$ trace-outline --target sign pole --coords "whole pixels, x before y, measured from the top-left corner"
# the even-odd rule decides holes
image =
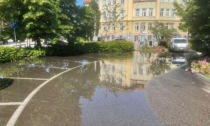
[[[14,39],[16,43],[17,46],[16,36],[16,33],[15,28],[14,26]]]

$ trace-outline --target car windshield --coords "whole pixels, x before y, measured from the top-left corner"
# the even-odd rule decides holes
[[[175,38],[174,43],[187,43],[186,39],[176,39]]]

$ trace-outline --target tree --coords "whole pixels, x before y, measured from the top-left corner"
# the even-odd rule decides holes
[[[37,46],[41,47],[41,39],[52,42],[54,41],[58,41],[60,37],[67,34],[71,31],[72,27],[73,26],[69,23],[70,21],[69,17],[64,13],[63,14],[60,6],[62,1],[62,0],[32,0],[34,1],[28,0],[1,0],[0,3],[0,14],[1,18],[0,20],[4,22],[6,25],[10,25],[15,22],[18,22],[19,27],[17,29],[20,37],[19,39],[31,38],[35,41]],[[12,38],[12,29],[6,27],[4,30],[5,36],[8,35]],[[69,3],[73,3],[72,1]]]
[[[76,0],[70,0],[72,1],[66,0],[61,0],[60,5],[61,10],[62,14],[64,14],[61,18],[60,16],[61,24],[62,24],[64,28],[62,32],[61,30],[63,36],[68,40],[69,44],[74,42],[76,40],[75,31],[76,28],[78,26],[76,25],[78,20],[77,19],[79,8],[75,3],[76,3]],[[66,26],[66,31],[65,29]],[[70,32],[69,30],[70,28]]]
[[[196,50],[197,51],[203,52],[204,55],[210,55],[210,34],[209,36],[210,30],[210,12],[209,14],[210,8],[210,1],[206,0],[186,0],[184,5],[181,5],[176,2],[174,4],[175,7],[178,15],[182,17],[181,21],[183,21],[184,26],[187,28],[190,35],[191,45],[192,43],[192,48]]]
[[[94,0],[92,0],[90,4],[89,3],[89,7],[94,11],[94,24],[95,22],[94,26],[94,30],[96,31],[94,31],[96,36],[98,36],[98,34],[100,27],[100,19],[101,13],[99,9],[99,7],[96,1]]]
[[[70,33],[70,40],[71,42],[75,42],[77,39],[78,38],[88,39],[87,38],[87,36],[91,37],[93,36],[94,26],[94,11],[89,7],[81,7],[77,6],[75,10],[75,12],[72,18],[73,29],[72,30]]]
[[[125,14],[125,10],[122,9],[121,4],[117,3],[117,4],[111,6],[109,5],[104,5],[103,14],[102,12],[103,20],[103,21],[101,25],[103,25],[103,30],[102,34],[105,34],[102,36],[106,38],[109,34],[113,34],[118,33],[124,29],[127,24],[126,24],[124,20],[126,16]],[[112,32],[110,31],[111,29],[112,26]]]
[[[10,26],[14,23],[17,22],[18,24],[18,28],[16,30],[17,36],[20,38],[18,39],[23,39],[24,33],[25,33],[23,29],[22,28],[25,24],[20,21],[24,19],[23,18],[21,15],[23,15],[26,10],[26,8],[23,3],[22,1],[18,0],[0,0],[0,13],[1,31],[1,39],[6,39],[13,38],[13,31],[14,29]]]
[[[77,42],[77,38],[86,38],[86,36],[93,36],[94,26],[94,14],[95,16],[93,9],[89,7],[84,7],[76,6],[75,1],[76,0],[69,2],[69,0],[61,0],[61,5],[60,5],[62,12],[63,13],[69,18],[65,19],[67,18],[62,19],[62,24],[68,24],[72,26],[70,32],[68,32],[65,34],[65,38],[67,38],[69,42],[69,44],[73,44],[76,40]]]
[[[151,31],[152,33],[160,44],[162,42],[166,42],[168,41],[175,35],[176,31],[175,29],[168,29],[163,23],[159,22],[154,22],[154,27],[152,27]]]
[[[18,24],[17,33],[18,39],[23,40],[26,38],[31,38],[35,41],[37,46],[40,47],[41,45],[41,39],[44,39],[45,41],[56,42],[60,41],[60,38],[64,38],[68,40],[69,43],[73,43],[77,37],[81,37],[85,38],[87,36],[93,36],[94,16],[94,10],[89,7],[82,7],[76,6],[76,0],[32,0],[0,0],[0,22],[3,22],[4,25],[0,27],[0,36],[4,36],[4,37],[8,36],[8,38],[13,38],[13,29],[9,26],[15,22],[19,23]]]
[[[34,1],[28,0],[26,0],[22,3],[27,7],[26,13],[24,13],[23,18],[23,22],[25,23],[25,27],[26,37],[31,38],[36,42],[38,47],[41,46],[41,39],[50,40],[48,39],[52,40],[60,37],[59,32],[62,27],[61,28],[61,23],[59,19],[60,15],[62,15],[61,10],[59,6],[60,2],[59,0],[50,0],[46,1],[40,0],[32,0]]]

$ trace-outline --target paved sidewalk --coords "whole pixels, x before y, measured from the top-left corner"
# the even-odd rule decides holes
[[[146,96],[151,107],[156,114],[160,120],[160,122],[161,126],[209,126],[210,124],[210,105],[209,107],[210,101],[210,94],[204,90],[207,84],[190,72],[186,72],[183,67],[178,69],[174,70],[167,74],[165,74],[154,79],[147,85],[145,90],[146,94]]]

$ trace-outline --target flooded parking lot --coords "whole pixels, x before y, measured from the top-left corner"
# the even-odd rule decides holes
[[[144,88],[147,83],[155,77],[168,72],[178,67],[186,62],[186,58],[188,54],[159,54],[151,52],[147,53],[137,51],[132,53],[108,54],[91,54],[74,57],[50,57],[31,60],[26,59],[21,61],[11,63],[3,64],[0,67],[0,119],[0,125],[16,125],[20,126],[35,125],[42,125],[49,126],[53,125],[84,126],[113,126],[131,125],[136,126],[142,125],[149,126],[154,126],[159,125],[159,120],[156,116],[145,98]]]

